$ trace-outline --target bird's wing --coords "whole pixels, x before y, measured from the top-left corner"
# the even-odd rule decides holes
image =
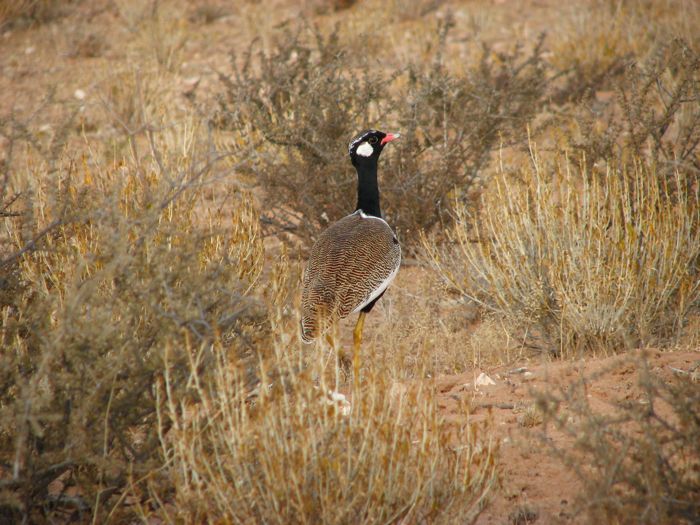
[[[302,326],[305,322],[313,333],[319,316],[342,318],[362,308],[377,297],[386,289],[397,273],[401,259],[401,250],[397,239],[390,227],[384,220],[357,212],[334,223],[321,235],[312,249],[304,277],[302,297]]]

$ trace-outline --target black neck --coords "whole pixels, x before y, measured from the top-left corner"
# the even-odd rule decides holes
[[[368,158],[370,159],[360,161],[355,165],[358,176],[358,192],[357,209],[362,210],[365,214],[375,216],[381,218],[381,214],[379,192],[377,178],[377,158]]]

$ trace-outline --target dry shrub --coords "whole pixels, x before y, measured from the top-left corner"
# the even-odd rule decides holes
[[[606,120],[597,112],[580,119],[577,137],[564,136],[565,152],[548,155],[546,159],[533,152],[530,167],[515,167],[498,177],[482,201],[481,217],[464,205],[457,206],[456,227],[448,233],[449,242],[440,249],[425,241],[430,260],[451,286],[468,299],[516,323],[524,321],[537,328],[535,335],[544,335],[546,345],[564,355],[574,355],[583,350],[609,351],[659,342],[680,333],[690,308],[699,300],[698,261],[700,254],[700,165],[698,159],[700,140],[700,82],[700,58],[680,40],[658,48],[655,56],[627,71]],[[573,149],[576,162],[568,157]]]
[[[265,189],[266,220],[281,230],[299,230],[306,238],[317,233],[320,217],[324,212],[334,221],[350,208],[355,181],[349,177],[352,168],[347,158],[347,142],[370,121],[370,101],[388,88],[384,79],[376,78],[367,71],[350,70],[352,59],[344,54],[335,33],[326,38],[318,32],[312,32],[313,44],[304,43],[300,32],[285,34],[271,53],[248,51],[244,64],[230,77],[221,76],[227,89],[216,122],[219,126],[236,131],[244,145],[231,145],[255,150],[258,154],[246,171],[256,177]]]
[[[637,159],[648,159],[661,177],[673,177],[673,172],[680,171],[698,177],[700,173],[700,158],[698,154],[700,141],[700,56],[683,40],[675,39],[656,47],[649,59],[629,65],[620,79],[613,97],[606,103],[592,109],[581,106],[575,112],[577,125],[572,147],[583,154],[590,165],[613,160],[619,163],[630,163]]]
[[[169,351],[169,363],[182,363],[189,357],[182,350],[189,343],[203,344],[222,333],[237,333],[251,323],[246,294],[261,268],[261,247],[257,217],[243,195],[230,194],[217,205],[203,205],[200,188],[212,165],[185,136],[177,141],[190,147],[165,150],[158,136],[150,136],[158,158],[136,163],[125,160],[103,165],[93,158],[64,163],[61,170],[50,174],[42,162],[23,174],[16,172],[5,190],[20,193],[11,208],[15,215],[3,218],[11,251],[5,250],[2,257],[0,356],[0,459],[2,466],[0,520],[39,522],[51,519],[50,505],[65,503],[103,523],[131,475],[138,477],[159,465],[154,380],[162,373],[164,352]],[[80,487],[78,496],[48,491],[48,484],[63,474]],[[173,371],[172,388],[180,390],[182,374]]]
[[[168,521],[258,523],[438,523],[471,522],[479,513],[496,481],[493,444],[487,434],[474,425],[448,426],[440,419],[434,393],[427,384],[400,395],[379,375],[370,374],[366,385],[352,395],[352,404],[331,391],[319,356],[301,353],[297,336],[275,326],[276,340],[271,358],[260,362],[258,376],[264,379],[253,392],[247,384],[245,365],[218,348],[209,381],[200,381],[197,369],[200,355],[193,353],[186,399],[171,392],[170,372],[176,372],[173,363],[166,369],[163,396],[163,418],[173,424],[162,438],[167,467],[162,476],[174,481],[174,500],[177,517],[165,506],[156,512]],[[153,477],[154,499],[164,501],[159,479]]]
[[[529,53],[517,44],[512,51],[496,53],[484,44],[477,62],[466,67],[464,72],[453,73],[443,64],[442,51],[450,26],[449,18],[443,27],[436,55],[428,66],[411,65],[408,69],[408,80],[401,99],[394,102],[394,109],[398,114],[398,128],[405,133],[382,179],[382,195],[389,204],[387,208],[398,230],[404,234],[408,245],[416,232],[451,223],[454,200],[469,206],[484,182],[486,169],[493,159],[493,153],[501,147],[515,146],[526,138],[524,131],[544,105],[547,82],[546,69],[541,57],[543,39],[539,39]]]
[[[526,125],[543,105],[545,81],[539,44],[528,54],[518,47],[511,53],[496,54],[484,45],[480,61],[459,74],[451,71],[443,64],[442,55],[452,22],[449,17],[437,27],[432,60],[418,64],[408,64],[390,74],[370,61],[371,52],[347,52],[335,31],[325,38],[319,31],[285,33],[270,53],[250,49],[232,76],[221,76],[226,88],[215,122],[219,127],[237,132],[228,147],[257,152],[246,172],[264,188],[265,221],[276,231],[291,231],[304,240],[313,240],[320,230],[355,208],[356,176],[347,156],[347,143],[359,131],[372,126],[389,131],[400,131],[405,136],[383,154],[380,186],[387,216],[410,248],[413,237],[406,233],[428,228],[448,219],[448,194],[458,187],[463,198],[471,197],[470,189],[500,144],[522,141]]]
[[[0,3],[0,29],[10,26],[21,24],[44,23],[51,21],[64,15],[68,6],[77,0],[6,0]]]
[[[612,412],[603,416],[590,405],[586,384],[595,377],[583,377],[566,389],[541,394],[537,404],[545,412],[545,424],[565,433],[573,442],[573,448],[554,447],[551,440],[545,440],[582,483],[583,488],[576,501],[579,512],[583,512],[589,523],[659,524],[697,523],[700,519],[700,381],[688,371],[680,371],[669,378],[666,371],[651,370],[648,361],[642,355],[632,356],[601,371],[597,375],[611,373],[623,365],[637,370],[636,386],[640,394],[610,406]]]
[[[585,95],[587,90],[612,89],[615,84],[614,79],[624,72],[625,62],[632,60],[644,61],[660,45],[664,45],[676,38],[687,39],[696,52],[700,51],[696,26],[700,11],[698,4],[692,0],[676,0],[621,2],[613,0],[591,0],[584,5],[578,4],[565,5],[560,11],[558,23],[550,29],[551,64],[559,71],[566,71],[569,75],[567,82],[570,89],[567,94],[574,98]]]
[[[568,159],[559,159],[557,163],[548,163],[533,155],[532,166],[519,172],[522,182],[504,176],[498,179],[489,198],[485,198],[479,222],[463,208],[458,210],[456,227],[448,234],[450,244],[441,249],[425,242],[431,261],[451,286],[488,309],[515,321],[527,321],[538,326],[562,355],[569,356],[584,350],[612,350],[646,344],[679,332],[689,309],[700,297],[697,266],[700,255],[700,195],[695,179],[676,172],[674,179],[658,178],[653,167],[639,163],[631,167],[609,165],[602,175],[591,174],[585,163],[575,167]]]

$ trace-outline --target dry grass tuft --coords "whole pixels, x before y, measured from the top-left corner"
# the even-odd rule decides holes
[[[540,328],[562,356],[574,356],[585,350],[608,351],[648,344],[680,331],[689,310],[700,298],[697,269],[700,252],[700,194],[691,177],[677,173],[672,179],[658,178],[653,167],[639,164],[630,167],[609,165],[603,175],[592,174],[585,164],[574,166],[567,158],[548,164],[533,153],[531,167],[519,172],[520,182],[503,176],[496,181],[492,195],[484,200],[479,222],[463,208],[458,210],[457,225],[449,234],[450,244],[440,250],[425,242],[431,261],[451,286],[489,310],[514,320],[525,320]]]
[[[117,502],[130,474],[138,477],[156,467],[159,444],[155,431],[156,419],[153,382],[162,373],[164,349],[170,348],[170,361],[184,366],[182,349],[190,342],[204,342],[224,334],[243,334],[256,319],[246,315],[247,295],[261,270],[262,249],[256,214],[245,197],[232,192],[215,207],[202,205],[200,188],[211,170],[211,161],[200,154],[186,127],[178,142],[190,145],[179,155],[175,148],[165,151],[160,136],[150,136],[158,160],[104,163],[88,155],[76,162],[62,159],[56,172],[47,172],[47,165],[39,162],[3,185],[4,229],[9,235],[2,254],[3,279],[0,283],[1,346],[0,417],[5,423],[0,434],[0,456],[5,474],[1,487],[0,516],[11,521],[22,519],[37,522],[63,494],[50,493],[47,486],[60,475],[67,475],[83,490],[76,499],[80,511],[101,522]]]
[[[496,482],[493,444],[488,436],[476,426],[447,427],[441,420],[433,393],[427,385],[402,394],[392,393],[387,382],[372,374],[365,386],[348,400],[334,393],[325,378],[321,358],[300,354],[296,336],[289,345],[277,340],[271,360],[259,363],[261,382],[254,391],[246,386],[244,369],[236,359],[218,349],[207,382],[201,380],[197,371],[199,353],[193,353],[188,386],[189,395],[184,398],[171,393],[170,368],[166,369],[161,417],[173,425],[161,436],[167,465],[166,476],[173,476],[178,518],[190,522],[336,523],[418,522],[453,523],[456,518],[469,522],[480,512]]]
[[[518,424],[523,427],[528,428],[532,428],[541,425],[543,422],[543,415],[541,409],[535,404],[534,404],[527,407],[524,411],[518,418]]]

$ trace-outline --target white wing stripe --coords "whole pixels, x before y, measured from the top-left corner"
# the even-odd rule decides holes
[[[379,296],[383,292],[384,292],[397,275],[400,265],[395,267],[388,277],[383,281],[380,284],[369,296],[366,300],[353,310],[352,313],[356,313],[366,306]]]

